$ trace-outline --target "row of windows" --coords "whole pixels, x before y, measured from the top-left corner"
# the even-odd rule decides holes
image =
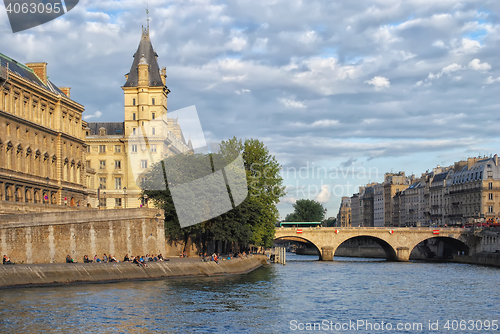
[[[99,180],[99,189],[107,189],[107,177],[100,177]],[[116,177],[114,178],[115,182],[114,189],[118,190],[122,189],[122,177]],[[147,169],[148,167],[148,161],[146,160],[141,160],[141,168],[143,169]],[[105,161],[100,161],[100,163],[103,162],[105,166]],[[145,180],[141,180],[142,183]]]
[[[100,198],[99,201],[99,206],[102,207],[107,207],[107,202],[106,198]],[[122,205],[122,198],[115,198],[115,207],[121,207]]]
[[[155,120],[156,119],[155,115],[156,116],[155,112],[152,112],[151,117],[152,120]],[[132,120],[135,120],[133,121],[137,120],[136,117],[136,113],[133,113],[132,116]]]
[[[99,153],[101,154],[105,154],[106,152],[106,145],[99,145]],[[157,146],[156,144],[152,144],[151,143],[150,148],[151,153],[156,153],[157,151]],[[121,145],[115,145],[114,150],[115,153],[121,153],[121,149],[122,149]],[[135,144],[133,145],[131,145],[131,152],[133,153],[137,153],[137,145]],[[90,153],[90,144],[87,148],[87,153]],[[153,129],[153,135],[154,133],[154,127]]]
[[[132,100],[132,103],[135,107],[136,103],[136,99],[134,97]],[[155,105],[156,100],[154,99],[156,98],[152,98],[152,105]]]
[[[156,135],[156,128],[154,127],[151,128],[151,133],[152,135]],[[132,135],[136,135],[137,134],[136,132],[136,128],[133,128],[132,131]]]

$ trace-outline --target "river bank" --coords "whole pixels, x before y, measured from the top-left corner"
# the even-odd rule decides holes
[[[476,253],[469,256],[465,255],[457,255],[453,256],[453,260],[451,262],[471,264],[490,266],[496,267],[500,267],[500,253],[490,253],[483,252],[479,253]]]
[[[226,260],[219,263],[211,262],[203,262],[196,258],[178,259],[178,258],[163,262],[148,262],[147,267],[143,268],[131,263],[85,263],[63,264],[40,264],[18,265],[4,265],[0,267],[0,289],[15,287],[21,287],[68,284],[73,283],[101,283],[131,280],[151,280],[169,277],[213,276],[243,274],[254,270],[267,263],[267,257],[263,255],[252,255],[246,258]]]

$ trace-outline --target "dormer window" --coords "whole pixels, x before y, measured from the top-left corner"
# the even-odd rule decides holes
[[[104,128],[100,128],[99,131],[100,136],[105,136],[106,134],[106,129]]]

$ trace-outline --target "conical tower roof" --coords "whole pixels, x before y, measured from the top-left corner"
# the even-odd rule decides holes
[[[149,66],[149,86],[163,86],[163,83],[160,74],[159,68],[156,57],[158,56],[154,50],[150,40],[149,33],[149,27],[146,29],[142,28],[142,34],[138,49],[134,55],[134,60],[124,87],[131,87],[138,86],[138,66],[140,62],[142,57],[144,57],[146,62]]]

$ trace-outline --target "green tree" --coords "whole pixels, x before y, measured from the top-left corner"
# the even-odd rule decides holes
[[[190,240],[200,245],[205,253],[207,245],[212,242],[221,242],[225,250],[237,248],[243,248],[251,244],[258,246],[271,247],[274,240],[274,225],[278,218],[278,211],[276,207],[280,197],[285,195],[280,172],[281,167],[262,142],[252,139],[242,141],[235,138],[222,142],[220,146],[220,153],[206,155],[202,154],[182,155],[174,156],[154,165],[149,171],[144,174],[145,180],[143,189],[157,189],[159,184],[166,184],[166,188],[162,190],[143,190],[157,207],[165,210],[165,231],[167,239],[171,242],[183,241],[186,246]],[[198,179],[229,166],[241,153],[248,186],[248,196],[238,205],[228,212],[197,225],[181,228],[178,220],[176,211],[169,188],[176,185]],[[240,194],[231,192],[230,187],[226,187],[232,199],[239,198]],[[211,164],[206,164],[208,158]],[[208,170],[206,166],[213,166]]]
[[[294,219],[292,220],[288,220],[286,221],[307,222],[319,222],[323,221],[325,213],[324,207],[318,202],[314,200],[306,199],[300,199],[293,204],[294,212],[288,215],[285,219]]]

